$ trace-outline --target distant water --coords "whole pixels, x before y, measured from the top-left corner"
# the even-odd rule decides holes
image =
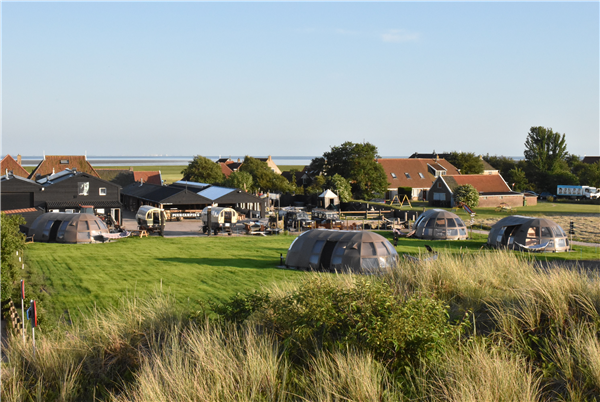
[[[102,166],[106,167],[115,166],[183,166],[188,164],[193,160],[194,156],[88,156],[87,158],[93,166]],[[302,166],[309,165],[311,161],[316,156],[271,156],[276,165],[298,165]],[[43,158],[42,156],[22,156],[22,166],[37,166]],[[221,158],[229,158],[235,161],[239,159],[243,162],[244,156],[207,156],[207,158],[215,161]],[[406,158],[409,156],[382,156],[382,158]],[[512,157],[515,160],[522,160],[522,156]],[[260,158],[267,156],[256,156]]]

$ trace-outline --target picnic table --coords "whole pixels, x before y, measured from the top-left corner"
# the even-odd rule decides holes
[[[143,229],[138,229],[140,230],[131,230],[131,235],[134,236],[139,236],[139,238],[146,237],[148,237],[148,231]]]
[[[508,212],[513,213],[517,211],[517,209],[505,203],[502,203],[494,209],[497,212]]]

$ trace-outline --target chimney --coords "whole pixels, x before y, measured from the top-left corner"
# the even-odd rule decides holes
[[[22,162],[21,156],[19,153],[17,156],[17,162],[20,166],[21,164],[21,160]]]

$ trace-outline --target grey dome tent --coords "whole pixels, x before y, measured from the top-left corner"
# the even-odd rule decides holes
[[[29,236],[34,235],[34,241],[39,242],[76,243],[91,243],[104,241],[104,235],[109,235],[109,230],[103,221],[98,217],[93,214],[83,213],[72,213],[53,212],[40,215],[32,224],[29,230]]]
[[[529,217],[517,215],[513,215],[504,218],[498,221],[491,229],[488,236],[488,245],[496,247],[506,247],[511,249],[524,250],[533,250],[551,252],[558,252],[567,251],[569,247],[568,239],[566,234],[560,226],[550,219],[534,217]]]
[[[468,234],[466,226],[459,216],[451,212],[440,209],[432,209],[424,212],[416,221],[413,227],[415,231],[414,237],[433,240],[464,240],[468,238]]]
[[[288,250],[286,258],[286,267],[307,270],[332,271],[350,271],[359,273],[372,272],[395,267],[398,259],[398,254],[390,242],[379,234],[366,231],[346,231],[319,229],[314,229],[303,233],[294,240]]]

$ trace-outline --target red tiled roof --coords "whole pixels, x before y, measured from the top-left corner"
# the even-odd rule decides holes
[[[501,175],[490,175],[479,174],[475,175],[457,175],[443,176],[444,179],[452,190],[456,187],[452,181],[456,182],[456,186],[467,184],[473,185],[478,192],[489,193],[494,193],[511,192],[510,188]]]
[[[228,177],[233,173],[232,169],[229,168],[228,163],[224,162],[219,162],[220,165],[222,173],[224,174],[226,178],[230,178]]]
[[[161,175],[159,171],[134,171],[134,180],[137,182],[143,181],[145,183],[153,184],[158,185],[162,185],[161,179]]]
[[[55,173],[58,173],[68,168],[72,170],[75,169],[79,172],[88,173],[100,179],[99,175],[87,160],[85,156],[79,155],[46,155],[44,159],[38,165],[29,176],[30,179],[35,180],[38,174],[42,177]]]
[[[429,172],[428,164],[437,170],[446,170],[447,174],[459,174],[458,170],[445,159],[428,159],[406,158],[399,159],[387,158],[381,158],[377,160],[382,166],[385,172],[389,184],[388,188],[408,187],[417,188],[430,188],[435,180],[435,176]],[[410,178],[406,176],[407,172]],[[421,178],[420,172],[423,176]]]
[[[29,172],[25,169],[11,156],[8,153],[2,160],[0,164],[1,168],[1,172],[0,175],[5,175],[7,170],[12,171],[13,175],[18,176],[25,178],[29,178]]]

